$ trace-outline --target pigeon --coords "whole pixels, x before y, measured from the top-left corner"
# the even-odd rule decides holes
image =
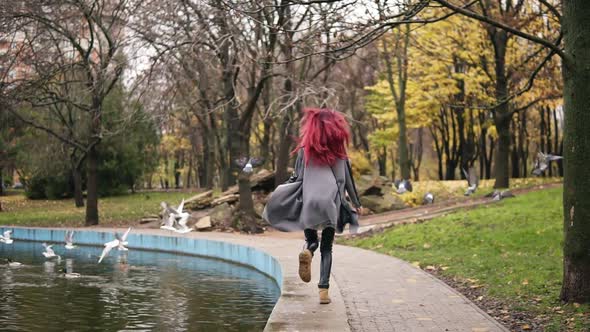
[[[45,249],[44,253],[43,251],[42,253],[44,257],[49,259],[52,258],[58,257],[59,258],[60,256],[55,254],[54,250],[52,248],[53,245],[48,245],[45,243],[42,244]]]
[[[97,263],[101,263],[103,259],[107,256],[112,249],[116,248],[121,251],[125,251],[129,250],[125,247],[128,243],[126,240],[129,233],[131,229],[131,227],[130,226],[126,232],[125,232],[123,236],[121,236],[117,233],[115,233],[115,239],[111,241],[104,244],[104,248],[100,257]]]
[[[541,152],[538,152],[537,157],[535,161],[534,168],[532,172],[533,175],[539,176],[543,174],[544,174],[545,170],[548,168],[551,161],[563,159],[563,157],[561,156],[553,155],[549,154],[545,154]]]
[[[428,192],[424,195],[423,200],[423,205],[433,204],[434,202],[434,195],[432,193]]]
[[[19,267],[23,266],[23,264],[19,262],[16,262],[9,258],[7,258],[6,261],[8,266],[11,267]]]
[[[513,193],[508,190],[502,191],[498,190],[494,190],[493,192],[486,195],[485,197],[491,197],[493,201],[499,201],[505,198],[511,198],[515,197]]]
[[[69,250],[71,250],[75,248],[76,246],[73,245],[73,239],[74,231],[66,231],[65,238],[65,244],[66,242],[65,248]]]
[[[468,187],[464,194],[465,196],[469,196],[475,192],[477,188],[479,183],[479,179],[473,167],[471,167],[468,172],[463,168],[462,170],[466,178],[468,183]]]
[[[406,179],[402,180],[396,180],[394,181],[394,185],[398,194],[402,194],[408,192],[412,192],[412,186],[409,180],[404,180]]]
[[[12,230],[8,230],[4,232],[3,235],[0,235],[0,243],[11,244],[13,243],[13,240],[11,238]]]
[[[261,166],[264,162],[264,160],[259,158],[249,158],[244,157],[237,159],[234,161],[237,166],[241,167],[243,172],[246,173],[251,173],[253,172],[253,168],[256,167]]]

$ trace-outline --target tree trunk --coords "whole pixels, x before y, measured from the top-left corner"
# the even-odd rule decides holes
[[[285,114],[281,123],[280,132],[280,139],[277,156],[276,167],[275,183],[275,187],[285,182],[289,177],[287,169],[289,164],[291,148],[292,144],[292,123],[291,117],[293,116],[289,111]]]
[[[564,301],[569,302],[590,303],[590,194],[588,190],[590,186],[590,174],[588,166],[590,153],[590,113],[587,108],[590,103],[590,37],[590,2],[586,0],[564,0],[563,5],[563,14],[562,18],[566,58],[563,65],[565,125],[564,130],[564,168],[565,172],[563,198],[565,239],[564,244],[564,267],[562,288],[560,297]]]
[[[3,173],[3,169],[4,168],[0,167],[0,196],[3,196],[5,194],[4,187]],[[0,210],[1,212],[1,208],[0,206]]]
[[[82,185],[82,177],[81,170],[77,167],[73,166],[72,173],[74,185],[74,190],[75,206],[78,207],[84,207],[84,203]]]
[[[506,74],[506,53],[509,36],[507,32],[493,28],[488,32],[494,49],[494,56],[495,72],[496,76],[495,81],[495,94],[496,102],[500,105],[495,108],[494,120],[498,135],[498,147],[495,157],[495,183],[494,188],[509,188],[510,129],[510,123],[511,117],[508,103],[505,101],[508,97],[508,84]]]
[[[512,178],[519,178],[520,173],[519,164],[519,151],[517,147],[517,142],[516,131],[517,125],[515,121],[513,119],[512,124],[512,125],[514,129],[511,134],[511,147],[510,164],[512,176]]]
[[[557,109],[554,109],[553,113],[554,131],[554,148],[553,150],[555,154],[561,155],[561,151],[559,140],[559,126],[557,116]],[[555,164],[557,165],[557,174],[555,175],[561,176],[561,172],[560,171],[562,163],[562,161],[561,160],[557,160]]]
[[[445,174],[445,180],[455,180],[455,175],[456,167],[457,167],[456,163],[453,159],[449,158],[447,158],[445,162],[446,171]]]
[[[258,218],[255,211],[252,196],[250,181],[250,175],[241,171],[238,177],[239,199],[239,203],[240,221],[245,225],[246,231],[253,233],[259,233],[263,231],[258,225],[256,219]]]
[[[381,153],[379,153],[377,157],[379,173],[379,176],[386,176],[387,172],[386,166],[387,162],[387,153],[386,149],[383,148]]]
[[[510,144],[511,139],[510,134],[510,118],[499,117],[500,119],[496,120],[496,127],[498,134],[498,145],[495,157],[495,181],[494,188],[509,188],[509,166]]]
[[[547,134],[546,138],[547,148],[545,152],[545,153],[549,154],[553,154],[552,143],[552,135],[551,116],[552,110],[548,106],[546,116],[547,114],[546,124],[547,122],[547,130],[546,134]],[[547,173],[549,177],[553,176],[553,170],[552,163],[550,163],[547,169]]]
[[[98,153],[96,145],[93,145],[89,150],[87,154],[87,187],[86,222],[85,221],[86,226],[98,225],[99,222],[98,207]]]
[[[443,160],[442,149],[435,133],[435,131],[432,126],[430,128],[431,136],[433,140],[437,157],[438,172],[438,176],[439,180],[443,181]]]

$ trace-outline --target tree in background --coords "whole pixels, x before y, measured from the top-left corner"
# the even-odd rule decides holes
[[[45,132],[82,153],[85,158],[87,199],[86,210],[86,225],[98,225],[98,172],[99,162],[98,147],[103,138],[112,134],[103,123],[103,111],[104,101],[120,79],[124,66],[124,60],[119,51],[124,39],[123,25],[136,2],[121,0],[96,0],[88,2],[48,3],[42,1],[30,0],[20,2],[19,7],[7,2],[0,5],[1,25],[9,29],[8,34],[14,38],[13,59],[17,59],[23,71],[21,76],[9,82],[11,88],[3,91],[9,94],[2,97],[6,101],[10,101],[9,110],[23,122],[32,127]],[[76,114],[75,118],[82,119],[74,127],[68,117],[70,111]],[[22,113],[23,105],[30,106],[29,112]]]

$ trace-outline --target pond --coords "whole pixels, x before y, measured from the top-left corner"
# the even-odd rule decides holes
[[[67,251],[62,244],[53,245],[54,250],[62,259],[47,259],[42,255],[43,247],[41,243],[16,241],[12,245],[0,244],[0,330],[5,331],[174,331],[262,331],[280,293],[278,286],[273,279],[253,269],[223,261],[205,258],[131,249],[127,252],[114,250],[101,264],[96,264],[103,248],[83,246]],[[20,267],[11,267],[5,264],[5,257],[24,264]],[[63,270],[80,274],[79,278],[64,274]]]

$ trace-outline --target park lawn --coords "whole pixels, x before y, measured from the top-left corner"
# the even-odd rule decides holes
[[[349,240],[346,244],[362,247],[398,257],[423,268],[434,267],[445,277],[458,279],[475,287],[483,287],[484,297],[490,297],[508,304],[512,311],[525,311],[534,315],[547,317],[545,331],[590,331],[590,307],[585,305],[562,305],[558,299],[561,285],[563,229],[562,222],[562,187],[530,193],[511,199],[434,219],[425,223],[399,226],[370,237]]]
[[[20,193],[11,192],[10,195],[0,197],[4,211],[0,213],[0,225],[55,227],[61,227],[84,226],[85,208],[76,208],[73,199],[55,200],[29,200]],[[99,217],[101,226],[119,226],[137,222],[144,216],[157,213],[161,210],[160,201],[166,201],[174,205],[179,203],[184,198],[189,198],[196,193],[178,192],[143,192],[99,199]]]

